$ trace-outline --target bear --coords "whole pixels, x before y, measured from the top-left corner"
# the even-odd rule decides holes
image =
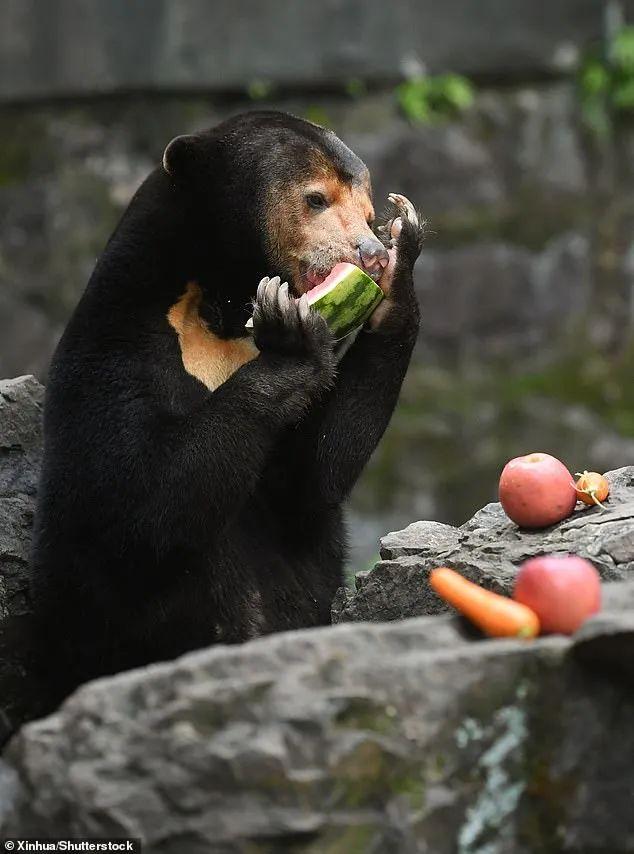
[[[332,131],[280,111],[252,111],[229,119],[206,131],[177,137],[134,196],[106,246],[52,357],[45,398],[43,462],[34,530],[32,585],[36,622],[35,661],[56,703],[85,680],[162,660],[217,643],[237,643],[272,632],[329,624],[331,602],[342,580],[347,545],[342,507],[392,415],[419,329],[419,310],[411,274],[422,245],[423,223],[409,200],[395,194],[381,240],[377,235],[368,168]],[[353,341],[338,344],[304,295],[343,260],[364,268],[386,292],[383,301]],[[253,334],[244,328],[253,313]]]

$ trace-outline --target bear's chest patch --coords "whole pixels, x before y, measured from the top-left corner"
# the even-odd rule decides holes
[[[184,294],[170,309],[167,315],[168,321],[177,334],[183,365],[186,371],[200,381],[211,391],[215,390],[243,365],[257,357],[259,352],[251,338],[223,339],[215,335],[201,317],[199,311],[202,300],[202,291],[195,282],[189,282]]]

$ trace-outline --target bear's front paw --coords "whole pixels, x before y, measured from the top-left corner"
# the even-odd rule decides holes
[[[377,308],[370,319],[369,324],[371,328],[376,329],[383,327],[392,329],[398,326],[417,328],[419,312],[414,290],[413,269],[422,247],[425,223],[409,200],[401,194],[392,193],[387,197],[392,207],[392,216],[376,230],[388,251],[390,258],[382,276],[378,283],[384,292],[386,298]]]
[[[379,226],[377,230],[385,246],[390,250],[394,250],[396,266],[401,267],[407,266],[412,271],[415,262],[420,254],[422,248],[425,225],[424,219],[419,215],[414,206],[405,196],[395,193],[390,193],[387,198],[392,208],[392,215],[383,226]]]
[[[280,283],[280,277],[263,278],[258,286],[253,313],[254,342],[262,354],[274,354],[297,359],[310,364],[321,386],[329,386],[334,378],[336,362],[333,350],[333,337],[324,318],[310,307],[307,296],[296,299],[290,294],[288,283]]]

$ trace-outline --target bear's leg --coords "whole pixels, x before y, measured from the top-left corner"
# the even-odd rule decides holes
[[[318,495],[329,504],[338,504],[347,497],[385,430],[393,412],[415,343],[419,326],[419,310],[414,290],[413,268],[422,246],[423,227],[412,204],[402,196],[390,196],[397,215],[388,225],[388,245],[393,253],[386,275],[386,297],[377,310],[382,313],[374,320],[375,328],[362,330],[340,363],[335,386],[305,425],[310,435],[303,434],[297,454],[311,446],[314,450],[307,468],[304,463],[306,488],[310,495]]]

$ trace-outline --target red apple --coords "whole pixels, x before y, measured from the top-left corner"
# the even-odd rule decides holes
[[[600,577],[595,567],[588,560],[572,555],[550,555],[530,559],[521,566],[516,579],[513,595],[515,600],[529,607],[538,615],[542,632],[550,633],[573,634],[584,621],[599,610],[601,602],[601,592]]]
[[[519,526],[529,528],[540,528],[550,526],[572,515],[577,499],[575,484],[571,474],[561,461],[546,453],[532,453],[525,456],[512,459],[504,468],[501,474],[499,484],[499,499],[506,514]]]

